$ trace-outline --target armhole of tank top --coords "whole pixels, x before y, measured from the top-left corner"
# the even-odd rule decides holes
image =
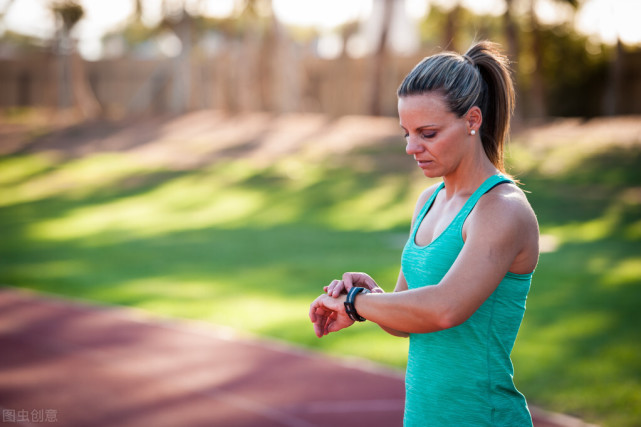
[[[494,177],[497,177],[497,181],[488,185],[486,189],[479,194],[475,192],[466,203],[455,219],[459,237],[464,243],[463,231],[464,225],[467,219],[474,209],[481,197],[499,185],[506,183],[513,183],[513,181],[501,175],[495,175],[492,177],[488,178],[488,180]],[[486,185],[487,181],[486,181],[477,191],[481,190]]]

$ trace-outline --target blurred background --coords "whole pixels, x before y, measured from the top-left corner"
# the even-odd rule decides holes
[[[464,52],[475,40],[488,39],[501,43],[512,61],[517,88],[517,107],[508,154],[508,171],[520,179],[540,220],[542,252],[514,353],[515,382],[531,403],[607,426],[634,426],[641,418],[641,318],[637,307],[641,297],[641,24],[641,2],[634,0],[307,0],[120,0],[100,1],[0,0],[0,283],[95,302],[136,307],[161,316],[196,319],[330,353],[362,357],[403,370],[408,342],[386,336],[369,323],[318,341],[307,318],[308,305],[324,286],[345,271],[368,271],[389,291],[393,289],[414,203],[428,184],[406,153],[396,114],[396,88],[419,59],[444,49]]]
[[[0,5],[1,29],[0,59],[2,64],[0,106],[39,106],[64,109],[74,107],[86,117],[106,116],[114,117],[143,112],[182,112],[206,108],[232,111],[317,112],[334,115],[354,114],[395,115],[395,87],[410,67],[427,54],[444,49],[464,52],[474,40],[489,38],[502,43],[512,59],[519,88],[519,119],[552,116],[590,117],[641,112],[639,96],[626,96],[641,93],[641,31],[636,21],[640,13],[638,2],[631,0],[486,0],[482,1],[374,0],[299,2],[291,0],[119,0],[106,3],[98,1],[1,0]]]

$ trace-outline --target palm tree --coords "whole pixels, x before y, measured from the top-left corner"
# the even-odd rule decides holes
[[[56,52],[59,57],[59,86],[60,94],[59,105],[63,110],[76,105],[85,118],[94,118],[100,113],[100,107],[88,84],[84,70],[84,64],[75,51],[75,43],[71,36],[71,31],[84,15],[84,8],[74,0],[67,0],[63,2],[52,3],[51,8],[55,15],[62,23],[61,27],[57,35],[57,47]]]
[[[373,74],[371,82],[371,95],[370,114],[379,116],[382,112],[382,88],[383,76],[387,63],[387,43],[389,32],[393,18],[394,0],[377,0],[383,2],[382,16],[383,20],[373,58]]]
[[[60,95],[59,102],[59,107],[63,109],[71,107],[73,99],[71,80],[72,58],[73,41],[70,34],[72,29],[82,17],[84,13],[82,6],[72,1],[68,1],[63,3],[54,3],[51,8],[57,19],[61,20],[62,25],[57,35],[57,47],[56,52],[59,56],[59,91]]]

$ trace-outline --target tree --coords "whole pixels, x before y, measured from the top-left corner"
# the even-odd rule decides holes
[[[462,10],[459,1],[455,1],[454,5],[446,14],[445,28],[443,32],[442,47],[445,49],[453,51],[459,51],[459,35],[460,19]]]
[[[503,24],[505,37],[507,44],[507,50],[508,58],[510,59],[512,68],[515,75],[519,76],[519,63],[520,51],[519,44],[518,29],[515,18],[515,13],[514,9],[515,5],[513,0],[506,0],[506,9],[503,18]],[[521,115],[521,109],[517,107],[515,114],[517,120]]]
[[[545,85],[543,75],[544,57],[541,34],[541,27],[536,14],[536,0],[530,0],[530,8],[529,13],[530,21],[530,25],[532,32],[532,43],[531,48],[534,59],[534,67],[532,75],[532,83],[530,89],[531,108],[530,115],[536,118],[544,117],[548,114],[545,99]],[[575,10],[579,7],[579,0],[555,0],[557,3],[569,5]],[[511,1],[505,0],[509,3]]]
[[[74,105],[78,107],[82,115],[86,118],[95,118],[100,112],[100,107],[88,84],[84,70],[84,64],[75,51],[75,43],[71,36],[71,31],[84,15],[84,10],[80,4],[73,0],[67,0],[63,2],[52,3],[51,9],[57,18],[62,22],[56,38],[56,53],[59,58],[59,89],[60,93],[59,104],[60,108],[66,109]]]
[[[180,53],[173,58],[172,63],[172,89],[170,99],[170,111],[177,114],[186,112],[191,106],[192,80],[192,66],[191,62],[193,43],[194,23],[194,19],[185,9],[185,5],[183,0],[179,8],[172,10],[168,5],[167,1],[163,1],[163,13],[164,17],[161,26],[168,28],[177,36],[180,41],[181,46]]]
[[[393,16],[394,0],[377,0],[383,2],[382,17],[382,23],[377,42],[376,49],[373,56],[373,74],[371,82],[371,95],[370,114],[379,116],[382,112],[382,89],[383,75],[387,62],[387,42]]]

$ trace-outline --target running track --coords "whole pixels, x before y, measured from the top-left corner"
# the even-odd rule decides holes
[[[306,427],[312,426],[391,427],[402,425],[404,389],[402,374],[364,361],[334,358],[273,341],[240,336],[225,329],[191,322],[153,318],[135,310],[117,307],[95,306],[13,288],[0,288],[0,426],[108,427],[195,427],[199,426]],[[587,426],[579,420],[531,408],[536,427]]]

